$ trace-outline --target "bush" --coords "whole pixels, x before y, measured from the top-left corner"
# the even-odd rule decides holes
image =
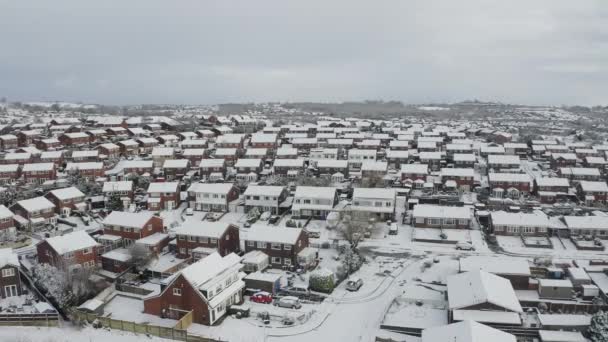
[[[309,281],[309,288],[314,291],[322,292],[327,293],[331,293],[335,286],[334,274],[330,270],[324,269],[319,269],[314,271],[310,274]]]

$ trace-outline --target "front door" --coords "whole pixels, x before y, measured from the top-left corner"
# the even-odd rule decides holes
[[[8,297],[18,296],[17,290],[17,286],[15,285],[9,285],[4,287],[5,291],[5,296]]]

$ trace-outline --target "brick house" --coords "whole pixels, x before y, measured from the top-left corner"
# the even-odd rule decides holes
[[[488,167],[496,170],[505,169],[516,169],[520,167],[520,160],[519,156],[513,155],[488,155],[487,159],[488,161]]]
[[[181,203],[179,184],[179,182],[157,182],[153,183],[150,183],[147,191],[148,197],[148,210],[154,211],[167,210],[172,210],[178,207]]]
[[[19,164],[3,164],[5,165],[0,165],[0,184],[4,185],[5,184],[10,183],[18,179],[20,174],[20,168]]]
[[[18,147],[18,137],[12,134],[6,134],[4,135],[0,135],[0,147],[3,151],[4,150],[14,149]]]
[[[14,217],[14,213],[9,210],[6,206],[0,204],[0,239],[5,240],[13,240],[16,234],[16,230]]]
[[[544,178],[536,178],[534,181],[534,191],[540,198],[541,203],[545,203],[550,204],[555,203],[559,195],[567,195],[569,190],[570,184],[567,178],[548,177]]]
[[[175,158],[175,151],[173,147],[154,147],[151,153],[154,167],[162,167],[165,161],[166,160]]]
[[[297,267],[298,263],[297,257],[299,253],[309,245],[308,237],[305,231],[299,228],[280,228],[256,225],[251,227],[248,232],[245,242],[245,253],[252,251],[261,251],[268,255],[270,259],[270,266],[275,268],[290,267]]]
[[[412,182],[421,181],[422,183],[426,182],[427,177],[429,174],[429,168],[427,164],[401,164],[401,177],[402,181],[408,181]]]
[[[246,135],[244,134],[224,134],[216,138],[215,145],[218,148],[232,148],[240,150],[244,148],[244,142]]]
[[[62,151],[45,151],[40,154],[39,161],[43,163],[53,163],[57,167],[63,164],[64,160],[64,152]]]
[[[18,141],[18,146],[24,147],[33,144],[35,139],[39,139],[41,135],[41,131],[37,130],[27,130],[19,132],[16,134]]]
[[[76,175],[88,180],[94,180],[101,177],[105,177],[105,172],[104,167],[102,162],[84,162],[78,163],[72,162],[67,164],[65,168],[65,172]]]
[[[272,134],[256,133],[251,136],[250,143],[251,147],[256,148],[266,148],[272,151],[276,150],[278,143],[278,138],[277,134]]]
[[[139,143],[132,139],[127,139],[129,140],[123,140],[117,143],[118,147],[119,145],[120,153],[124,156],[134,156],[139,154]]]
[[[169,181],[174,180],[178,180],[182,178],[190,169],[190,161],[187,159],[170,159],[164,161],[162,169],[164,173],[164,178]]]
[[[292,207],[292,214],[294,217],[305,218],[312,217],[318,219],[325,219],[330,212],[333,211],[334,206],[338,203],[338,196],[337,189],[333,187],[323,187],[297,186]]]
[[[90,136],[87,134],[83,132],[77,132],[75,133],[65,133],[59,136],[58,139],[64,146],[69,146],[67,147],[73,146],[84,145],[90,143]]]
[[[160,217],[148,212],[141,212],[135,213],[118,211],[114,211],[106,217],[102,223],[104,228],[104,234],[115,235],[122,237],[126,245],[131,245],[134,241],[156,233],[164,233],[163,219]]]
[[[57,236],[45,239],[36,246],[37,250],[38,262],[50,264],[60,269],[70,271],[75,271],[81,268],[96,268],[100,260],[98,253],[99,244],[90,236],[84,231],[76,231],[61,236]]]
[[[83,212],[86,208],[86,203],[84,202],[85,196],[80,190],[73,186],[71,187],[53,190],[46,194],[45,197],[55,205],[55,212],[59,214],[63,214],[69,216],[72,211],[79,211]]]
[[[216,148],[214,154],[213,153],[214,158],[219,159],[223,159],[225,162],[227,166],[233,166],[237,160],[239,156],[239,150],[235,148]]]
[[[182,150],[186,149],[195,148],[206,148],[209,142],[205,139],[189,139],[183,141],[179,143],[179,145]]]
[[[125,248],[119,248],[103,253],[100,257],[101,265],[102,269],[110,272],[117,273],[121,273],[125,271],[131,267],[132,263],[132,257],[129,250]]]
[[[551,225],[547,216],[542,211],[535,211],[532,213],[514,213],[502,211],[495,211],[490,214],[491,229],[495,235],[512,235],[517,236],[522,235],[543,236],[547,235],[548,230]]]
[[[374,218],[378,221],[394,220],[395,212],[396,193],[394,189],[370,188],[355,188],[353,192],[352,199],[351,210],[353,218],[367,221],[371,218]]]
[[[100,154],[107,156],[107,158],[118,158],[120,155],[120,147],[117,145],[113,143],[105,143],[100,145],[96,148],[99,150]]]
[[[523,194],[531,193],[531,184],[532,180],[528,174],[514,173],[489,173],[488,176],[489,186],[493,196],[500,198],[507,196],[513,198],[519,198]]]
[[[179,319],[187,312],[192,311],[192,321],[197,324],[212,325],[225,316],[230,306],[242,303],[245,284],[242,279],[244,273],[239,272],[243,266],[240,262],[240,257],[233,253],[223,257],[216,252],[183,269],[176,274],[162,281],[160,294],[144,298],[144,312],[165,318]]]
[[[123,168],[122,170],[124,175],[130,174],[134,174],[143,175],[147,173],[152,174],[154,170],[154,166],[153,161],[149,160],[127,160],[122,162]]]
[[[205,158],[206,158],[207,154],[207,150],[202,148],[200,149],[183,149],[181,157],[190,161],[190,165],[199,165],[200,161]]]
[[[85,131],[85,132],[89,137],[89,141],[90,143],[98,141],[102,141],[107,138],[108,134],[105,130],[101,129],[96,129],[92,130]]]
[[[229,211],[229,203],[239,198],[239,190],[231,183],[194,183],[188,189],[189,207],[195,210],[210,211],[216,211],[225,212]]]
[[[476,161],[476,157],[475,155],[471,153],[472,154],[454,154],[451,159],[453,163],[455,168],[473,168],[475,165]]]
[[[15,152],[13,153],[7,153],[2,160],[2,164],[24,164],[31,163],[33,160],[32,154],[28,152]]]
[[[240,158],[242,159],[238,159],[234,166],[237,171],[237,173],[242,174],[248,174],[252,172],[258,174],[260,173],[262,169],[264,164],[262,159],[244,159]]]
[[[155,139],[150,137],[143,137],[136,140],[137,141],[139,145],[139,149],[140,153],[147,153],[147,154],[151,153],[154,148],[155,147],[159,145],[159,141]]]
[[[35,184],[40,185],[47,181],[56,179],[56,171],[54,163],[37,163],[33,164],[26,164],[22,166],[21,175],[25,183],[30,184]]]
[[[273,173],[282,176],[286,176],[292,174],[300,174],[304,172],[304,159],[298,159],[278,159],[274,160],[273,167]]]
[[[71,156],[71,160],[74,162],[94,162],[98,160],[99,158],[99,151],[97,150],[78,150],[76,151],[72,151]]]
[[[133,200],[134,196],[134,183],[131,181],[106,181],[103,185],[102,191],[106,205],[107,205],[109,200],[114,196],[119,196],[123,204],[124,209],[125,207],[126,209]]]
[[[419,204],[414,207],[412,215],[412,222],[415,227],[424,228],[447,228],[466,229],[470,228],[470,224],[473,217],[470,208],[464,207],[452,207],[427,204]]]
[[[53,150],[61,147],[62,145],[60,141],[58,139],[54,138],[48,138],[44,139],[40,139],[36,140],[35,145],[39,150],[46,151]]]
[[[576,154],[572,153],[554,153],[551,155],[550,164],[552,169],[556,169],[562,167],[575,167],[577,163],[577,158]]]
[[[602,181],[580,181],[577,185],[577,192],[579,199],[589,206],[602,206],[606,205],[607,196],[608,192],[608,186],[606,182]]]
[[[201,177],[202,178],[208,179],[211,174],[221,174],[222,178],[225,177],[227,168],[226,165],[226,161],[223,159],[202,159],[199,164],[199,169]]]
[[[253,208],[257,208],[260,213],[267,212],[278,215],[289,208],[281,207],[281,204],[286,200],[288,193],[286,187],[280,186],[267,186],[249,185],[244,193],[245,201],[245,212],[249,212]]]
[[[23,295],[23,290],[20,275],[20,263],[17,254],[13,253],[12,248],[0,249],[0,298],[5,298]]]
[[[336,173],[340,173],[347,178],[349,174],[348,165],[348,160],[318,160],[316,163],[316,167],[319,175],[333,175]]]
[[[448,186],[448,182],[452,182],[458,189],[465,191],[471,191],[474,186],[474,180],[475,176],[474,169],[462,168],[442,168],[440,174],[441,182],[444,186]]]
[[[239,228],[232,224],[224,222],[218,222],[194,221],[190,220],[182,223],[183,224],[174,230],[177,240],[177,254],[179,258],[185,258],[192,257],[192,250],[200,247],[214,250],[222,256],[235,252],[236,254],[240,249]]]
[[[19,201],[11,206],[10,208],[12,212],[19,216],[27,222],[25,228],[29,228],[33,230],[33,228],[46,224],[50,224],[54,225],[56,222],[55,205],[44,197],[37,197]]]

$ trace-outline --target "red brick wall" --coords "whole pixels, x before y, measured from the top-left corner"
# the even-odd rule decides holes
[[[207,305],[198,293],[182,275],[179,275],[159,296],[148,298],[144,300],[144,313],[160,316],[164,308],[167,316],[171,314],[170,306],[188,311],[193,310],[193,322],[200,324],[209,325],[209,311]],[[174,288],[181,288],[181,296],[177,296],[172,293]]]

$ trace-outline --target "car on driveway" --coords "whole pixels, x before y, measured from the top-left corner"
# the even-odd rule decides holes
[[[467,242],[461,242],[456,244],[456,249],[459,250],[466,250],[475,251],[475,247],[471,244]]]
[[[269,304],[273,302],[273,299],[271,294],[267,292],[257,292],[250,297],[250,300],[256,303],[258,303]]]
[[[360,278],[353,278],[346,281],[346,289],[349,291],[357,291],[361,288],[363,284],[363,280]]]
[[[300,301],[299,298],[292,296],[286,296],[274,301],[274,305],[280,307],[288,308],[293,309],[300,309],[302,306]]]

